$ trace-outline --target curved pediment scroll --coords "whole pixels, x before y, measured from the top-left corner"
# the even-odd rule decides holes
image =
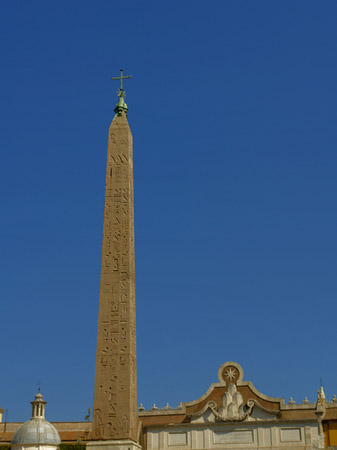
[[[191,416],[191,421],[201,421],[197,419],[204,417],[204,421],[210,422],[245,421],[251,414],[256,402],[252,399],[249,399],[245,405],[241,393],[237,391],[237,388],[235,384],[228,384],[228,391],[223,395],[221,407],[217,408],[217,404],[213,401],[209,401],[202,410],[196,413]]]

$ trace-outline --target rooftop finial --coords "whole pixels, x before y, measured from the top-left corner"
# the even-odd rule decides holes
[[[119,77],[112,77],[112,80],[120,80],[120,87],[118,91],[117,92],[119,99],[114,111],[115,111],[116,115],[121,115],[123,111],[127,112],[128,109],[126,104],[124,100],[125,96],[125,92],[123,88],[123,79],[131,78],[130,74],[127,76],[123,76],[123,69],[119,69],[121,73]]]
[[[37,383],[38,389],[38,393],[40,393],[41,388],[42,384],[43,384],[41,380],[38,380]]]
[[[46,402],[44,400],[39,388],[38,387],[38,392],[35,396],[35,400],[31,402],[32,406],[32,419],[44,419],[45,410],[45,406]]]

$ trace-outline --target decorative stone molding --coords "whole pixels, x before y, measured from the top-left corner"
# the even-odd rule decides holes
[[[249,417],[255,404],[254,399],[249,399],[246,405],[244,405],[242,395],[237,390],[236,384],[228,384],[228,391],[222,396],[222,404],[217,410],[217,404],[213,401],[209,401],[202,410],[196,413],[191,416],[191,421],[203,416],[205,416],[206,421],[211,422],[217,421],[222,422],[228,422],[243,421]],[[209,414],[210,411],[212,415]]]
[[[241,421],[246,419],[251,413],[255,403],[250,399],[245,406],[243,400],[241,393],[237,391],[236,385],[232,383],[228,385],[228,391],[223,395],[222,400],[222,405],[218,411],[215,415],[218,420],[225,421]],[[231,368],[224,373],[229,373],[228,377],[232,376],[235,377],[235,369],[230,372]]]
[[[220,384],[224,385],[234,383],[239,383],[243,381],[243,370],[241,366],[237,363],[232,361],[228,361],[230,362],[226,362],[221,365],[218,371],[218,377]]]

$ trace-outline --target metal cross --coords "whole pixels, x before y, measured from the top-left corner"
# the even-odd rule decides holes
[[[131,76],[123,76],[123,69],[120,69],[121,74],[120,77],[113,77],[112,80],[120,80],[120,92],[123,92],[123,79],[131,78]]]
[[[41,386],[43,384],[41,380],[38,380],[37,384],[38,388],[38,392],[40,392]]]

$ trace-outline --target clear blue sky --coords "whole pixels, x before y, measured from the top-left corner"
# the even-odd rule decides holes
[[[0,21],[1,47],[0,119],[1,139],[1,238],[0,257],[1,337],[0,406],[9,410],[8,420],[27,420],[38,379],[47,400],[47,417],[51,420],[82,420],[93,401],[94,373],[104,195],[107,130],[113,115],[118,83],[110,81],[122,68],[133,77],[125,83],[134,143],[138,360],[138,398],[147,408],[195,400],[217,379],[217,369],[224,361],[235,360],[243,366],[245,377],[266,395],[290,397],[301,403],[305,395],[314,402],[321,376],[328,399],[337,391],[336,325],[337,137],[337,1],[286,0],[142,1],[11,1],[3,4]]]

